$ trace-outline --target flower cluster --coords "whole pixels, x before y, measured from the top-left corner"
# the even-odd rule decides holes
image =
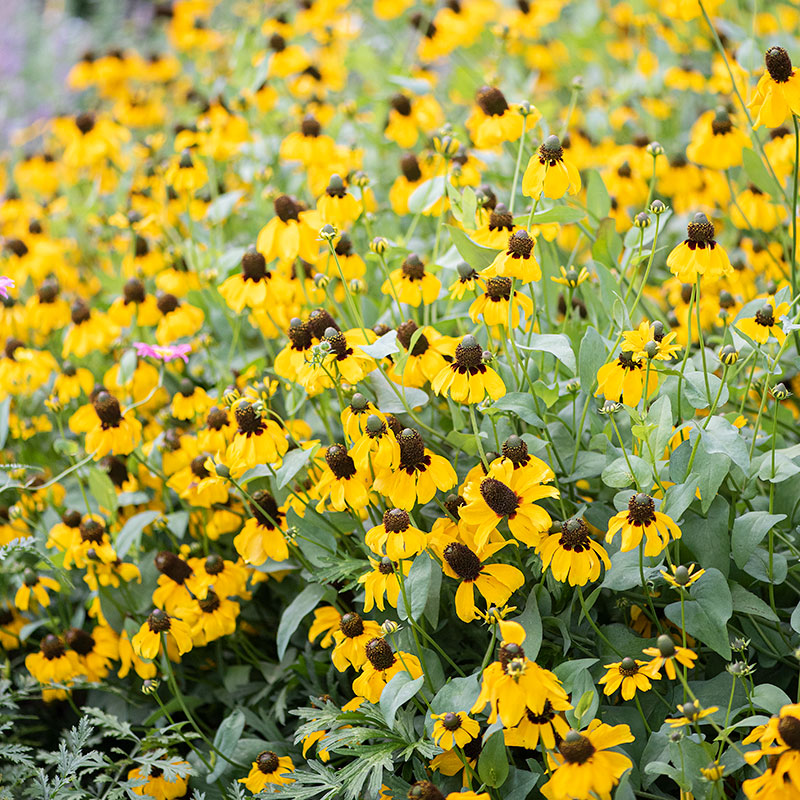
[[[132,48],[88,53],[68,73],[73,111],[36,122],[0,160],[0,713],[2,781],[30,789],[35,752],[58,748],[60,735],[89,717],[133,743],[91,756],[85,797],[230,797],[266,793],[287,797],[409,800],[625,800],[632,797],[800,799],[800,706],[794,704],[800,655],[799,506],[798,142],[800,83],[789,50],[800,56],[797,8],[729,9],[718,0],[669,0],[644,6],[490,0],[313,0],[277,6],[248,0],[176,0],[154,6],[152,56]],[[54,762],[62,768],[78,734],[68,733]],[[750,69],[763,42],[764,66]]]

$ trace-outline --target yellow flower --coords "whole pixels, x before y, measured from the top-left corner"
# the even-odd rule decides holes
[[[644,692],[652,688],[651,679],[660,679],[660,674],[651,672],[653,662],[647,662],[627,657],[618,662],[605,665],[608,672],[602,677],[598,683],[604,686],[604,695],[609,696],[621,688],[621,693],[623,700],[631,700],[637,691]]]
[[[394,676],[403,671],[407,672],[412,679],[416,679],[422,675],[421,665],[417,657],[406,652],[394,652],[388,642],[379,636],[368,641],[365,647],[366,660],[361,673],[354,681],[352,687],[355,694],[368,702],[378,704],[384,687]]]
[[[594,719],[583,734],[571,729],[558,744],[558,753],[548,753],[548,764],[553,773],[551,779],[540,788],[546,800],[589,800],[593,797],[608,799],[623,774],[634,765],[627,756],[608,750],[613,747],[635,741],[629,726],[624,724],[611,726]]]
[[[320,642],[321,646],[326,648],[330,646],[334,640],[333,635],[340,623],[342,616],[339,611],[332,606],[325,606],[314,611],[314,621],[310,627],[308,635],[309,642],[313,642],[320,634],[324,634]]]
[[[690,142],[686,151],[687,158],[696,164],[710,169],[723,171],[741,165],[743,149],[752,147],[746,133],[735,127],[726,109],[721,108],[716,111],[709,111],[701,115],[692,128],[690,134]]]
[[[456,747],[463,749],[465,745],[478,736],[480,728],[479,723],[464,712],[448,712],[440,714],[432,714],[431,718],[435,721],[432,736],[435,743],[445,750],[450,750]]]
[[[356,612],[348,612],[342,616],[337,630],[332,631],[335,645],[331,655],[331,660],[338,671],[344,672],[349,665],[359,671],[367,659],[365,648],[368,642],[377,637],[381,636],[381,628],[378,623],[370,620],[364,620]]]
[[[368,613],[373,607],[377,607],[382,612],[385,608],[384,598],[391,608],[397,608],[398,599],[400,592],[400,582],[397,574],[398,570],[402,570],[403,575],[407,576],[411,566],[410,561],[393,562],[388,556],[384,556],[378,561],[368,558],[373,569],[358,578],[358,582],[364,585],[365,596],[364,603],[364,611]]]
[[[635,359],[631,353],[623,350],[616,360],[602,366],[597,373],[598,386],[594,396],[604,395],[609,400],[616,402],[620,401],[629,407],[636,407],[644,395],[644,386],[646,374],[645,367],[642,361]],[[659,374],[652,370],[647,378],[647,396],[649,397],[655,393],[659,384]]]
[[[563,523],[560,530],[547,536],[536,548],[542,560],[543,569],[549,569],[555,579],[561,582],[568,581],[571,586],[582,586],[591,581],[596,581],[599,577],[601,563],[607,570],[612,565],[605,549],[590,536],[588,526],[582,519],[572,518]]]
[[[748,106],[749,110],[756,115],[754,129],[764,125],[771,128],[779,127],[790,114],[800,115],[800,76],[794,68],[788,53],[783,47],[773,46],[767,50],[765,56],[766,70],[758,82],[754,95]]]
[[[51,601],[47,591],[48,589],[55,592],[60,592],[61,588],[60,584],[51,577],[37,575],[32,569],[25,569],[23,582],[16,593],[14,599],[14,604],[21,612],[29,609],[32,596],[41,608],[49,607]]]
[[[549,497],[558,497],[558,490],[554,487],[545,485],[555,479],[551,468],[538,458],[530,456],[524,469],[514,469],[514,463],[509,459],[493,462],[487,475],[478,481],[467,483],[464,488],[465,505],[459,509],[461,521],[475,530],[475,539],[479,547],[485,543],[491,533],[502,521],[507,521],[510,532],[516,539],[530,547],[538,547],[551,524],[551,516],[536,501]]]
[[[628,552],[637,548],[645,538],[644,556],[656,556],[662,552],[671,539],[676,540],[681,538],[681,530],[669,516],[656,510],[653,498],[645,493],[636,493],[630,497],[627,511],[619,512],[609,520],[606,542],[610,543],[618,532],[621,532],[622,539],[620,548],[622,552]]]
[[[519,106],[510,106],[501,90],[495,87],[484,86],[476,93],[476,104],[465,124],[477,149],[490,149],[507,142],[513,142],[519,139],[522,134],[524,117],[519,113]],[[533,126],[539,115],[535,110],[529,124]]]
[[[525,639],[525,631],[517,622],[499,621],[502,638],[497,660],[484,669],[480,694],[472,709],[472,713],[479,713],[488,703],[490,707],[488,722],[492,724],[497,721],[498,713],[502,713],[503,728],[512,728],[520,723],[528,710],[535,715],[543,715],[549,701],[554,709],[557,702],[562,704],[567,701],[567,695],[558,678],[551,672],[542,668],[526,657],[522,644]]]
[[[409,512],[400,508],[391,508],[384,513],[382,523],[370,529],[365,536],[365,544],[375,553],[387,556],[393,561],[405,558],[410,558],[420,553],[426,548],[427,538],[425,533],[411,525]]]
[[[568,270],[564,267],[560,265],[560,277],[552,276],[551,280],[561,285],[574,289],[581,285],[584,282],[589,279],[590,275],[589,271],[584,267],[579,271],[572,267]]]
[[[399,301],[413,306],[428,305],[432,304],[437,298],[441,289],[441,281],[430,273],[426,272],[424,264],[416,254],[410,253],[399,268],[392,271],[382,285],[381,290],[383,294],[394,296],[396,294]]]
[[[674,331],[664,335],[662,323],[658,321],[653,323],[643,321],[635,331],[623,331],[622,349],[626,352],[630,352],[633,359],[638,360],[650,359],[667,361],[672,359],[681,348],[676,344],[672,344],[677,335]]]
[[[320,498],[316,508],[321,512],[327,505],[331,510],[343,511],[349,508],[357,510],[365,508],[368,504],[369,492],[367,484],[367,474],[358,471],[352,458],[342,444],[334,444],[327,448],[325,455],[326,464],[316,488]]]
[[[193,645],[191,633],[187,624],[159,609],[154,609],[132,639],[132,645],[136,655],[151,660],[157,657],[162,650],[162,633],[166,635],[167,644],[175,647],[179,656],[191,651]]]
[[[705,573],[705,569],[696,569],[696,565],[692,564],[688,569],[684,566],[671,565],[671,574],[664,570],[659,571],[665,581],[677,589],[683,588],[687,588],[692,585]]]
[[[516,328],[520,325],[520,310],[524,313],[527,322],[531,322],[533,313],[533,303],[529,297],[516,290],[512,291],[512,278],[503,276],[491,277],[487,282],[485,293],[479,296],[471,305],[469,309],[469,317],[476,324],[482,318],[486,325]]]
[[[735,327],[754,341],[760,344],[766,344],[771,335],[780,343],[783,343],[786,337],[779,320],[788,314],[789,308],[788,303],[782,303],[775,306],[773,302],[767,302],[758,310],[752,318],[748,317],[736,320]]]
[[[522,191],[527,197],[538,198],[543,193],[545,197],[553,199],[561,198],[567,192],[571,195],[577,194],[581,188],[581,179],[578,170],[569,160],[565,159],[560,139],[552,134],[540,146],[537,152],[530,159],[522,178]]]
[[[238,779],[238,783],[244,783],[247,788],[255,794],[262,792],[268,784],[275,785],[285,785],[291,783],[295,780],[286,776],[294,771],[294,766],[290,757],[280,757],[272,751],[263,751],[256,758],[247,777]]]
[[[483,562],[511,542],[502,539],[498,542],[488,542],[474,551],[459,541],[452,542],[445,546],[442,552],[443,561],[442,566],[446,575],[460,581],[455,598],[456,613],[463,622],[470,622],[478,616],[475,604],[474,588],[484,597],[487,607],[503,606],[514,592],[524,584],[524,574],[514,566],[505,564],[484,564]]]
[[[176,774],[174,778],[168,780],[164,775],[164,771],[156,765],[151,766],[148,775],[145,767],[135,767],[128,772],[128,779],[135,782],[143,781],[140,785],[132,787],[131,791],[136,795],[163,800],[176,800],[186,794],[188,783],[188,762],[180,761],[170,763],[171,768],[180,767],[185,774],[183,775]]]
[[[431,387],[436,394],[448,395],[455,402],[471,404],[482,402],[487,394],[494,402],[506,394],[506,388],[498,373],[484,363],[482,348],[473,335],[467,335],[456,348],[454,361],[443,367],[431,383]]]
[[[718,279],[732,273],[732,267],[725,251],[714,239],[715,231],[714,226],[703,212],[696,214],[687,227],[687,239],[672,250],[667,259],[667,265],[672,273],[683,283],[694,284],[700,275],[710,279]]]
[[[693,668],[697,655],[690,649],[676,645],[670,636],[664,634],[658,637],[656,647],[645,648],[642,652],[653,659],[648,667],[648,672],[654,677],[664,668],[668,678],[674,681],[677,676],[675,664],[679,664],[689,669]]]
[[[265,490],[253,492],[250,510],[253,516],[247,519],[243,527],[234,539],[233,543],[237,552],[248,565],[259,566],[263,564],[269,559],[275,562],[286,561],[289,557],[288,545],[282,529],[284,525],[285,507],[279,507],[271,493]]]
[[[678,728],[686,725],[693,726],[706,717],[718,711],[719,707],[711,707],[706,709],[702,709],[699,703],[695,702],[688,702],[677,706],[678,710],[682,715],[677,718],[668,718],[664,720],[673,728]]]
[[[519,229],[508,236],[507,247],[498,254],[490,265],[481,272],[481,278],[490,278],[497,275],[520,279],[524,283],[539,281],[541,277],[541,269],[535,257],[534,252],[536,238],[532,236],[524,229]]]
[[[333,174],[330,179],[328,186],[317,202],[317,209],[322,223],[331,225],[340,230],[348,227],[358,218],[362,211],[362,206],[352,194],[348,193],[341,176]]]

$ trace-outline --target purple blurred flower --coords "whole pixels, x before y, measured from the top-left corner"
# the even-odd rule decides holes
[[[5,276],[0,276],[0,298],[8,298],[9,295],[8,290],[15,287],[15,283],[14,280]]]
[[[143,342],[133,342],[137,355],[144,357],[151,357],[163,361],[167,363],[177,359],[182,359],[184,363],[188,363],[188,355],[191,351],[191,344],[184,344],[163,346],[157,345],[150,345]]]

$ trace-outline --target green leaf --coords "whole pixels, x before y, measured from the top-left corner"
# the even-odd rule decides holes
[[[727,623],[733,612],[732,596],[727,582],[719,570],[711,568],[690,588],[692,600],[685,602],[685,612],[686,632],[708,646],[725,658],[730,659],[731,653]],[[681,626],[681,604],[677,602],[668,605],[665,609],[666,617],[677,625]]]
[[[493,262],[499,251],[494,249],[481,246],[476,243],[466,235],[463,230],[451,225],[447,225],[454,245],[464,261],[476,270],[479,271],[487,267]]]
[[[246,193],[242,190],[234,190],[217,196],[209,205],[206,211],[206,219],[213,223],[218,223],[228,218],[232,213],[237,203]]]
[[[699,371],[686,371],[684,375],[684,393],[689,404],[696,409],[703,409],[708,407],[712,400],[717,394],[722,380],[712,373],[707,374],[709,390],[706,389],[706,373]],[[722,390],[719,401],[720,407],[728,401],[728,390],[726,385]]]
[[[534,399],[529,393],[517,392],[509,392],[493,404],[488,410],[490,412],[494,410],[501,411],[511,411],[524,421],[539,428],[544,428],[544,423],[534,410]]]
[[[693,474],[687,478],[687,482],[680,484],[675,484],[668,487],[662,507],[663,512],[669,515],[673,520],[678,521],[688,508],[696,497],[697,486],[698,484],[696,476]]]
[[[299,626],[305,616],[315,608],[325,593],[327,587],[317,583],[313,583],[306,586],[300,594],[286,607],[279,624],[276,638],[278,658],[282,659],[286,651],[290,639]]]
[[[444,713],[461,711],[468,712],[476,702],[480,692],[480,683],[476,675],[460,678],[453,678],[440,689],[431,702],[432,713]]]
[[[275,474],[278,489],[285,487],[309,461],[318,448],[313,446],[312,448],[297,448],[287,453],[280,467]]]
[[[543,635],[543,630],[540,611],[538,606],[537,591],[535,587],[530,592],[523,614],[512,620],[522,626],[526,634],[524,645],[526,655],[530,660],[535,660],[539,652],[541,646]]]
[[[424,683],[424,676],[413,679],[405,670],[396,674],[386,685],[381,692],[380,701],[380,708],[386,722],[390,728],[394,727],[397,710],[406,702],[416,695]]]
[[[419,620],[428,607],[435,603],[438,608],[441,580],[441,570],[432,559],[427,552],[421,552],[414,560],[405,581],[406,587],[406,595],[409,600],[411,615],[414,620]],[[403,620],[408,618],[405,606],[401,597],[398,606],[398,616]]]
[[[743,514],[734,521],[731,542],[732,553],[734,561],[739,568],[743,568],[767,534],[773,527],[786,518],[786,514],[770,514],[765,511],[753,511]]]
[[[399,352],[399,347],[397,343],[397,330],[391,330],[380,337],[372,345],[359,345],[360,349],[365,353],[375,359],[381,359],[388,355]],[[413,341],[408,349],[413,350]],[[415,334],[422,332],[418,330]]]
[[[763,683],[755,686],[755,689],[752,695],[753,704],[757,707],[767,711],[771,714],[775,715],[779,714],[781,708],[785,705],[789,705],[793,702],[784,691],[774,685]]]
[[[478,775],[485,785],[497,788],[502,786],[508,776],[509,771],[503,731],[496,731],[485,742],[478,761]]]
[[[578,680],[580,673],[589,671],[587,670],[600,660],[596,658],[585,658],[583,659],[575,659],[570,661],[564,662],[553,668],[553,672],[559,679],[568,693],[572,692],[574,686]]]
[[[88,483],[90,492],[97,502],[99,506],[115,512],[117,508],[117,497],[113,482],[105,472],[95,467],[90,467],[88,473]]]
[[[764,192],[770,194],[774,200],[782,200],[782,194],[778,185],[767,169],[760,157],[752,148],[745,148],[742,152],[743,164],[744,170],[749,180]]]
[[[224,719],[217,730],[213,743],[217,751],[232,759],[235,748],[238,743],[245,725],[245,715],[241,710],[236,709]],[[222,773],[230,766],[229,762],[220,756],[215,754],[217,759],[213,770],[207,777],[207,784],[213,784]]]
[[[477,200],[475,192],[472,187],[468,186],[464,189],[462,196],[462,215],[464,223],[467,227],[473,227],[475,223],[475,217],[477,209]]]
[[[143,511],[127,520],[125,524],[116,537],[114,544],[115,551],[120,558],[124,558],[131,548],[137,549],[139,547],[142,531],[162,515],[159,511]]]
[[[415,214],[421,213],[430,208],[442,197],[446,189],[446,182],[440,175],[423,182],[413,191],[408,200],[408,206],[410,213]]]
[[[722,496],[715,496],[705,518],[693,512],[687,512],[682,528],[682,541],[691,551],[697,561],[705,567],[715,567],[727,578],[730,567],[730,533],[728,527],[728,521],[730,508],[728,503]]]
[[[603,481],[607,486],[615,488],[624,488],[638,481],[638,486],[649,486],[652,482],[652,472],[650,464],[638,456],[630,455],[627,459],[623,456],[616,459],[603,470],[601,477]]]
[[[535,334],[530,334],[528,346],[518,345],[520,349],[547,353],[552,355],[560,361],[574,374],[577,369],[577,364],[574,352],[569,338],[564,334]]]
[[[368,377],[373,390],[376,396],[376,405],[383,413],[401,414],[407,411],[400,397],[404,397],[409,407],[413,409],[426,405],[429,401],[429,397],[426,392],[416,388],[395,386],[400,395],[396,393],[383,373],[376,369],[369,373]]]
[[[777,622],[780,620],[768,604],[755,595],[736,583],[731,583],[730,586],[734,612],[750,615],[757,616],[770,621]]]
[[[579,375],[581,386],[588,395],[596,380],[597,371],[605,364],[607,356],[607,348],[601,336],[595,328],[589,326],[581,341],[579,351]]]
[[[597,237],[592,247],[592,258],[600,262],[610,269],[616,269],[619,261],[623,246],[622,239],[616,231],[616,225],[613,219],[607,217],[600,222]]]
[[[4,399],[0,404],[0,448],[4,447],[7,439],[9,428],[9,415],[11,403],[11,397],[9,396]]]
[[[702,445],[706,453],[711,454],[720,453],[726,455],[738,466],[747,473],[750,466],[749,450],[738,428],[720,416],[713,416],[708,422],[707,427],[701,432],[702,438]]]
[[[790,620],[790,624],[793,630],[800,633],[800,602],[798,604],[792,613]]]
[[[590,213],[598,220],[608,217],[611,209],[611,199],[600,174],[595,170],[590,170],[586,181],[587,189],[587,207]]]
[[[586,217],[586,212],[584,209],[572,207],[564,205],[560,205],[534,214],[532,221],[533,225],[558,223],[561,224],[567,224],[579,221]],[[528,215],[523,215],[515,219],[515,222],[520,225],[527,225]]]
[[[138,362],[138,357],[135,350],[129,349],[122,354],[119,364],[119,370],[117,380],[120,385],[124,385],[130,382],[133,378]]]

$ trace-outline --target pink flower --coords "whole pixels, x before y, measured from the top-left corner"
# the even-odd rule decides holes
[[[0,276],[0,298],[8,298],[9,296],[8,290],[15,287],[15,281],[12,279],[5,276]]]
[[[151,357],[163,361],[167,363],[177,359],[182,359],[184,363],[188,363],[188,355],[191,351],[191,344],[184,344],[163,346],[157,345],[150,345],[143,342],[133,342],[137,355],[144,357]]]

